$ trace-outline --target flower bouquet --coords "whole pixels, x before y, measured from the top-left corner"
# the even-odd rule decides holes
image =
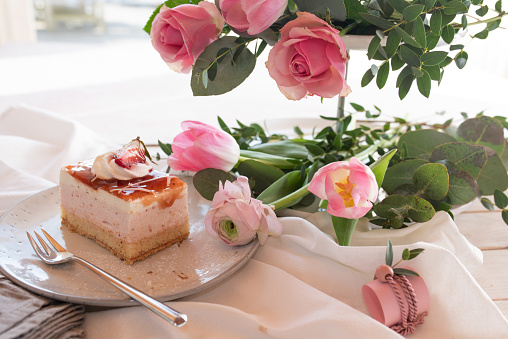
[[[374,224],[384,228],[405,228],[415,223],[430,221],[437,211],[445,211],[453,217],[453,207],[463,205],[479,198],[484,206],[491,210],[496,206],[502,210],[503,220],[508,224],[508,199],[504,193],[508,186],[506,139],[504,135],[508,125],[506,117],[490,117],[480,114],[471,118],[466,115],[456,128],[451,119],[442,124],[413,124],[399,117],[390,122],[380,121],[371,127],[364,125],[351,127],[352,114],[342,118],[324,118],[331,121],[331,125],[307,137],[295,126],[296,137],[290,138],[284,135],[268,135],[257,123],[248,126],[239,122],[239,127],[230,128],[219,118],[220,129],[195,122],[183,122],[184,131],[170,144],[159,142],[162,149],[168,156],[168,165],[174,169],[194,172],[194,186],[203,197],[214,201],[214,209],[225,187],[224,183],[237,181],[243,193],[230,195],[257,206],[256,225],[250,227],[251,239],[260,229],[264,235],[281,234],[280,226],[272,222],[272,212],[287,208],[300,209],[314,204],[314,210],[325,209],[330,214],[339,245],[349,245],[358,218],[366,217]],[[235,207],[233,214],[225,213],[207,228],[217,231],[221,226],[246,224],[247,214]],[[377,120],[382,113],[373,114],[357,104],[352,104],[355,109],[372,117],[371,124]],[[240,239],[237,229],[231,232]],[[493,204],[488,196],[494,196]],[[235,244],[230,238],[227,243]]]
[[[349,58],[348,47],[340,37],[347,35],[371,35],[366,57],[374,62],[365,72],[360,85],[365,86],[374,80],[380,89],[384,87],[390,73],[398,72],[396,84],[401,100],[405,97],[415,81],[421,95],[429,97],[433,82],[441,83],[445,67],[454,62],[459,69],[467,64],[468,55],[463,44],[458,43],[455,38],[474,26],[481,27],[471,38],[484,39],[499,26],[504,15],[501,0],[490,7],[481,0],[411,0],[216,0],[215,4],[206,1],[188,0],[167,0],[156,9],[144,28],[151,37],[153,46],[172,70],[184,73],[192,72],[191,85],[194,96],[219,95],[230,91],[242,83],[253,71],[257,59],[268,45],[272,46],[266,64],[269,74],[276,82],[280,90],[288,99],[299,100],[310,95],[326,98],[347,95],[352,91],[346,82],[346,64]]]

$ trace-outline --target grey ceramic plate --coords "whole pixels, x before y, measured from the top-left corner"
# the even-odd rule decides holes
[[[38,259],[28,241],[26,231],[36,231],[42,227],[59,242],[71,252],[85,259],[137,288],[161,301],[168,301],[198,292],[226,278],[246,263],[258,248],[260,242],[256,240],[247,245],[239,247],[231,247],[212,237],[206,232],[203,222],[204,216],[210,207],[210,203],[199,195],[192,186],[191,177],[182,177],[189,185],[190,234],[188,239],[132,265],[128,265],[91,240],[77,234],[69,232],[66,227],[61,227],[59,212],[59,197],[58,186],[38,193],[20,202],[4,214],[0,220],[0,271],[14,282],[33,292],[54,299],[89,305],[112,306],[122,306],[138,304],[90,271],[75,262],[54,266],[47,266]]]

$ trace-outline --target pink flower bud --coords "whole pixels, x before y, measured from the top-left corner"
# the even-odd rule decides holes
[[[172,146],[172,153],[167,160],[169,166],[176,170],[196,172],[206,168],[213,168],[228,171],[234,167],[238,160],[240,153],[240,149],[235,139],[229,134],[221,130],[203,123],[195,121],[185,121],[180,124],[184,131],[179,134],[174,138]]]

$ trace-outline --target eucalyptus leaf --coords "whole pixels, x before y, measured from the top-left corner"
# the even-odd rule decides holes
[[[443,51],[432,51],[425,53],[420,57],[421,61],[424,65],[432,66],[433,65],[437,65],[444,61],[448,54],[447,52]]]
[[[375,76],[372,71],[371,69],[368,69],[363,76],[361,80],[361,86],[364,87],[368,85],[374,78]]]
[[[416,42],[421,46],[426,46],[426,30],[422,19],[419,15],[413,22],[413,34]]]
[[[214,195],[218,191],[219,187],[219,182],[223,184],[227,181],[232,182],[236,180],[236,177],[229,173],[218,169],[209,168],[198,171],[193,177],[193,184],[196,189],[201,196],[208,200],[213,200]]]
[[[320,14],[324,14],[328,11],[330,13],[330,17],[335,21],[341,22],[345,21],[347,17],[346,8],[343,0],[322,0],[318,1],[310,0],[293,0],[296,5],[298,6],[298,10],[302,12],[309,12],[317,15]]]
[[[415,47],[423,47],[425,46],[420,46],[411,36],[410,34],[409,34],[403,29],[399,26],[396,26],[395,29],[397,33],[402,39],[404,42]]]
[[[430,96],[431,86],[431,79],[429,74],[424,70],[422,70],[423,74],[421,77],[417,77],[417,85],[419,90],[421,94],[428,98]]]
[[[468,58],[468,54],[464,51],[460,51],[455,57],[455,62],[458,68],[460,69],[464,68],[467,62]]]
[[[435,34],[439,36],[441,34],[442,22],[442,15],[441,11],[437,10],[435,10],[432,14],[430,20],[430,25],[431,31]]]
[[[486,146],[496,151],[500,156],[503,152],[505,147],[504,128],[503,124],[499,120],[486,116],[477,117],[465,120],[459,127],[457,131],[457,139],[460,141]]]
[[[279,156],[257,151],[247,150],[240,150],[240,156],[260,161],[266,164],[271,165],[277,167],[281,169],[293,169],[297,165],[301,163],[301,160],[293,158]]]
[[[376,79],[376,83],[379,89],[383,88],[387,81],[390,69],[390,63],[385,61],[380,67],[378,71]]]
[[[446,134],[430,129],[424,129],[407,132],[399,138],[397,146],[400,150],[403,143],[406,144],[407,150],[407,155],[411,157],[415,157],[424,154],[431,154],[435,147],[448,142],[456,142],[456,139]]]
[[[478,185],[482,195],[493,195],[496,189],[504,191],[508,188],[508,176],[507,171],[503,163],[497,153],[491,149],[486,149],[488,159],[486,164],[483,168],[477,180]]]
[[[487,153],[484,147],[460,142],[450,142],[437,146],[433,151],[429,160],[432,162],[436,162],[446,160],[453,163],[462,169],[466,171],[476,180],[479,176],[480,172],[487,162]]]
[[[447,197],[452,205],[462,205],[467,203],[473,200],[478,196],[479,190],[478,184],[475,180],[467,171],[463,170],[456,165],[450,162],[446,162],[445,164],[448,170],[449,175],[450,179],[449,184],[449,189]]]
[[[210,61],[215,59],[218,51],[223,48],[236,49],[239,45],[235,42],[236,38],[232,36],[225,36],[211,43],[197,59],[192,72],[191,85],[194,96],[220,95],[230,91],[239,85],[250,75],[254,68],[256,59],[252,52],[246,48],[239,54],[235,56],[236,60],[233,64],[231,53],[228,53],[218,65],[217,70],[217,75],[213,81],[208,81],[205,87],[199,76],[211,65]]]
[[[481,204],[490,211],[493,212],[495,210],[494,205],[490,200],[484,197],[483,196],[480,200]]]
[[[403,10],[402,14],[404,19],[410,22],[414,20],[422,13],[424,9],[424,5],[420,4],[414,4],[409,6],[408,6]],[[453,0],[456,1],[458,0]]]
[[[448,24],[442,28],[442,32],[441,37],[446,43],[450,44],[453,40],[455,36],[455,31],[452,25]]]
[[[399,89],[398,95],[401,100],[404,99],[407,94],[408,93],[415,78],[413,75],[411,75],[406,77],[405,77],[400,84]]]
[[[401,45],[400,48],[399,52],[401,59],[407,63],[408,65],[419,68],[421,63],[420,61],[420,57],[411,49],[407,46],[405,45]]]
[[[390,194],[399,186],[405,184],[413,184],[413,175],[416,170],[423,165],[429,162],[421,159],[414,159],[412,160],[406,160],[388,168],[386,171],[382,186],[385,191]]]
[[[393,247],[389,239],[387,239],[387,247],[385,257],[385,261],[386,265],[391,266],[392,266],[393,262]]]
[[[444,6],[444,13],[448,15],[454,15],[460,13],[467,13],[468,9],[466,5],[461,1],[457,0],[452,0],[450,1],[445,3]]]
[[[413,276],[419,277],[419,274],[411,270],[402,268],[395,268],[394,271],[394,273],[398,275]]]
[[[411,5],[410,3],[404,0],[388,0],[389,4],[396,10],[400,13],[402,13],[405,8]]]
[[[419,190],[420,196],[428,200],[441,200],[446,196],[448,192],[449,178],[446,166],[436,163],[430,163],[420,166],[414,173],[413,178],[413,182],[416,188]]]
[[[360,13],[361,17],[373,25],[383,29],[388,29],[393,28],[394,24],[387,20],[382,18],[381,17],[366,13]]]

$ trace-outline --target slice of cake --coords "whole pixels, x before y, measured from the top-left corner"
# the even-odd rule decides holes
[[[129,264],[142,259],[188,237],[189,233],[189,221],[187,205],[187,185],[178,178],[152,169],[146,159],[144,146],[138,138],[118,151],[106,153],[92,160],[82,162],[62,168],[60,176],[61,213],[62,223],[72,231],[93,239]]]

